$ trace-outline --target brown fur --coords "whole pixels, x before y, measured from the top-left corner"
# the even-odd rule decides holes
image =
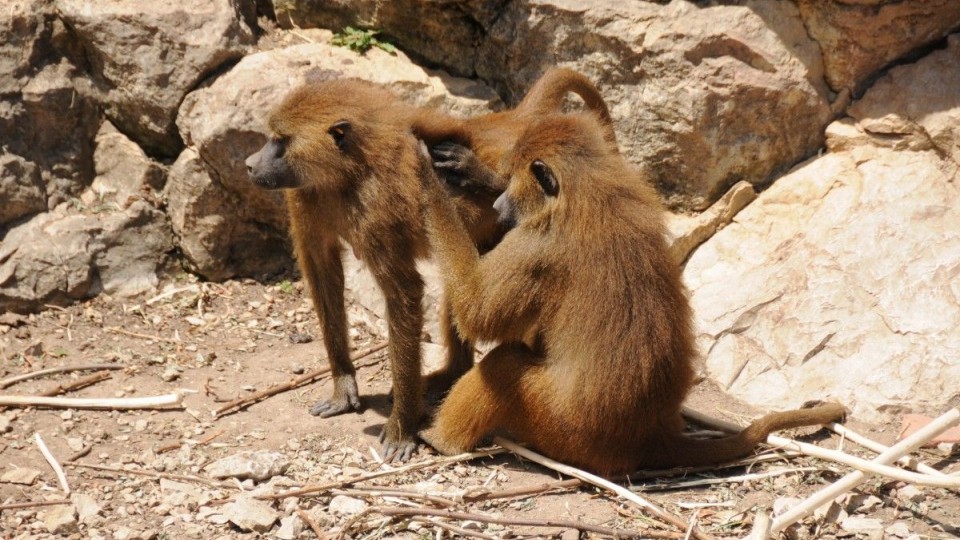
[[[518,108],[516,113],[498,113],[476,120],[461,121],[404,105],[385,89],[365,81],[341,80],[305,86],[291,92],[269,118],[271,138],[261,151],[246,160],[254,181],[265,188],[283,188],[291,223],[291,233],[300,270],[308,284],[320,322],[334,381],[333,397],[311,406],[311,413],[325,417],[360,408],[354,369],[348,355],[341,240],[346,241],[371,270],[387,301],[394,407],[381,435],[388,452],[406,460],[414,446],[414,434],[422,415],[424,385],[443,392],[473,364],[472,345],[462,340],[445,315],[444,338],[448,346],[447,365],[424,383],[420,375],[423,283],[414,262],[429,252],[422,221],[420,163],[411,127],[419,125],[439,137],[445,134],[461,136],[467,141],[484,141],[476,148],[495,164],[506,147],[498,137],[501,127],[515,134],[519,117],[560,105],[565,77],[571,80],[570,86],[605,113],[606,107],[594,89],[593,99],[582,87],[585,79],[578,74],[547,77]],[[503,187],[476,185],[445,190],[456,212],[466,224],[466,242],[486,249],[500,238],[491,204]]]
[[[435,181],[426,187],[428,234],[450,294],[450,302],[460,331],[468,338],[502,342],[454,385],[423,438],[444,454],[468,451],[490,432],[505,431],[559,460],[606,475],[645,467],[663,467],[718,462],[745,455],[773,430],[836,420],[844,411],[836,405],[766,415],[738,435],[716,440],[693,440],[682,435],[681,406],[693,382],[694,337],[691,328],[691,314],[678,266],[668,254],[660,201],[648,182],[611,147],[593,116],[551,114],[529,124],[505,164],[509,187],[495,204],[502,217],[517,222],[494,249],[482,256],[467,242],[463,227]],[[537,162],[543,163],[558,186],[555,197],[536,179]]]

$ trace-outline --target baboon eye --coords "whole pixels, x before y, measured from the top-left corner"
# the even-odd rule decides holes
[[[276,158],[282,158],[285,154],[290,138],[291,137],[285,136],[278,136],[271,139],[270,143],[273,149],[273,156]]]
[[[342,148],[346,135],[350,128],[350,123],[344,119],[335,123],[328,129],[328,133],[332,136],[338,148]]]
[[[530,170],[537,180],[545,194],[554,198],[558,193],[559,189],[559,185],[552,170],[543,162],[539,160],[534,160],[530,166]]]

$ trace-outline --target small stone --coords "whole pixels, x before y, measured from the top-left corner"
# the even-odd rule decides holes
[[[206,469],[212,477],[220,479],[233,477],[240,479],[250,479],[258,481],[265,481],[286,471],[290,463],[283,454],[277,452],[259,451],[245,451],[219,460],[209,465]]]
[[[886,528],[884,532],[887,537],[894,537],[904,539],[908,538],[911,534],[907,524],[901,521],[898,521]]]
[[[168,365],[165,369],[161,375],[161,379],[165,382],[172,382],[180,377],[180,371],[176,366],[172,365]]]
[[[882,500],[873,495],[858,493],[854,493],[848,495],[845,499],[843,505],[846,511],[851,514],[856,513],[869,513],[881,507],[882,505]]]
[[[80,523],[88,523],[101,512],[101,506],[90,495],[79,493],[75,493],[70,497],[76,509]]]
[[[863,535],[872,540],[881,540],[883,533],[883,524],[879,519],[856,516],[850,516],[841,522],[841,528],[848,532],[856,534]]]
[[[224,506],[223,511],[224,516],[232,523],[242,530],[247,531],[253,531],[263,533],[269,530],[280,516],[273,508],[266,503],[248,496],[239,496],[235,501]]]
[[[897,490],[897,498],[902,501],[907,501],[916,504],[918,504],[925,501],[926,496],[922,490],[913,485],[907,484]]]
[[[297,515],[292,515],[281,519],[280,522],[280,526],[276,532],[275,537],[281,540],[294,540],[301,534],[304,529],[302,520]]]
[[[72,504],[68,505],[60,505],[56,506],[44,513],[43,520],[44,527],[50,534],[61,535],[71,534],[79,531],[76,510]]]
[[[8,471],[1,476],[0,477],[0,482],[4,482],[9,483],[25,485],[32,485],[40,475],[40,471],[33,469],[24,467],[20,467]]]
[[[814,516],[823,523],[837,523],[841,522],[848,517],[848,512],[843,509],[843,507],[835,502],[831,502],[818,507],[814,512]]]
[[[11,421],[10,417],[6,415],[0,415],[0,434],[8,432],[12,430]]]
[[[773,504],[773,515],[777,516],[782,514],[798,504],[802,503],[801,499],[793,497],[783,497],[775,500]]]
[[[575,529],[570,529],[565,531],[561,535],[561,540],[579,540],[580,536],[580,531]]]
[[[358,514],[363,511],[368,507],[367,503],[362,500],[342,495],[337,495],[329,502],[329,512],[333,514],[346,515],[350,516]]]
[[[78,452],[84,448],[84,443],[82,438],[76,437],[68,437],[66,440],[69,448],[74,451]]]
[[[297,344],[302,344],[309,343],[313,341],[312,335],[306,333],[296,332],[291,334],[289,338],[292,343]]]
[[[137,432],[142,432],[146,430],[148,426],[149,422],[145,419],[138,419],[134,424],[134,430]]]

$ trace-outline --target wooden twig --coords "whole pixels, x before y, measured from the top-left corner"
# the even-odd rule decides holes
[[[635,538],[642,537],[643,533],[628,531],[620,531],[600,526],[564,520],[545,520],[503,517],[498,517],[482,514],[440,509],[424,508],[374,507],[370,509],[372,513],[377,513],[387,516],[430,516],[461,520],[465,520],[506,525],[565,528],[591,532],[616,538]]]
[[[395,475],[435,466],[440,466],[500,454],[506,451],[502,448],[493,448],[484,450],[454,455],[419,463],[410,464],[390,469],[361,474],[347,479],[314,485],[310,485],[300,488],[278,493],[257,495],[258,499],[270,500],[307,495],[317,494],[372,479],[390,475]]]
[[[473,531],[456,526],[442,521],[438,519],[422,518],[414,518],[410,520],[429,524],[448,531],[456,535],[463,537],[468,537],[479,538],[485,540],[497,540],[497,537],[485,534],[478,531]]]
[[[638,505],[656,517],[683,530],[687,530],[687,524],[680,518],[672,514],[624,487],[577,468],[563,464],[539,454],[501,437],[494,437],[495,443],[525,458],[564,474],[578,478],[589,483],[608,490]],[[694,528],[692,532],[693,536],[701,540],[711,539],[711,536]]]
[[[65,462],[73,462],[89,454],[92,449],[92,445],[85,445],[80,450],[69,456]]]
[[[37,406],[57,408],[94,409],[122,410],[133,409],[147,409],[168,408],[180,404],[183,398],[183,393],[178,392],[157,396],[130,398],[67,398],[36,396],[0,395],[0,406],[13,406],[22,407]]]
[[[54,471],[62,488],[66,495],[69,495],[71,491],[64,472],[60,465],[54,457],[38,432],[35,432],[35,441],[41,453]]]
[[[776,518],[773,522],[770,529],[771,534],[776,534],[813,512],[817,508],[855,487],[867,478],[867,474],[862,471],[854,471],[829,486],[820,490],[804,501]],[[902,440],[875,458],[874,462],[878,464],[890,464],[900,457],[918,448],[928,441],[957,423],[960,419],[960,410],[952,409],[933,421],[910,436]]]
[[[398,488],[389,488],[385,489],[360,487],[360,488],[330,490],[332,495],[336,495],[340,494],[354,497],[373,498],[396,497],[403,497],[417,500],[421,500],[445,507],[452,507],[458,505],[455,501],[433,495],[410,490],[406,490]]]
[[[329,365],[312,371],[284,383],[275,384],[264,390],[231,401],[218,408],[214,413],[214,417],[220,417],[226,414],[239,411],[259,401],[277,394],[294,389],[300,386],[310,383],[315,379],[328,374],[330,370]],[[350,357],[353,362],[375,353],[387,347],[388,342],[381,342],[366,349],[357,352]],[[376,362],[355,366],[364,367]]]
[[[39,394],[41,396],[50,397],[86,387],[110,378],[112,376],[107,372],[101,371],[68,383],[59,383],[55,386]]]
[[[31,379],[40,377],[51,374],[58,373],[75,371],[96,370],[113,370],[122,369],[126,366],[115,364],[89,364],[91,365],[65,366],[45,369],[0,380],[0,389],[6,388],[16,383]]]
[[[634,487],[634,491],[658,491],[689,488],[709,485],[744,482],[794,473],[815,471],[819,469],[812,467],[801,467],[797,468],[784,469],[743,475],[712,478],[706,478],[695,480],[685,481]]]
[[[197,293],[201,292],[197,284],[193,284],[183,287],[174,289],[160,294],[151,298],[146,301],[146,305],[151,305],[156,302],[163,299],[173,296],[179,293],[188,291]]]
[[[747,539],[748,540],[767,540],[770,536],[771,520],[768,511],[764,508],[760,508],[756,514],[751,532]]]
[[[187,441],[180,441],[171,443],[161,446],[155,450],[155,453],[160,454],[181,448]],[[224,430],[219,430],[205,437],[196,443],[197,446],[203,446],[209,443],[224,433]]]
[[[853,431],[841,424],[833,423],[827,425],[828,428],[849,440],[879,454],[887,451],[889,447]],[[914,456],[903,456],[896,461],[897,464],[917,471],[923,473],[939,476],[946,475],[941,471],[936,469],[922,462]]]
[[[326,537],[323,531],[319,525],[308,513],[298,507],[296,510],[297,515],[307,524],[320,540],[322,540]]]
[[[69,504],[72,502],[68,499],[60,499],[62,500],[40,501],[32,501],[20,503],[15,503],[0,505],[0,512],[7,510],[13,510],[37,507]]]
[[[137,338],[163,342],[173,343],[178,344],[183,342],[179,339],[167,338],[128,331],[117,327],[106,327],[105,330],[109,332],[115,333]]]
[[[144,476],[159,479],[165,479],[199,483],[210,486],[232,489],[238,489],[236,484],[228,482],[223,482],[195,476],[183,475],[167,473],[159,473],[148,471],[133,469],[126,469],[104,466],[71,462],[66,462],[65,466],[89,469],[123,475]]]
[[[472,493],[463,495],[462,500],[469,502],[474,502],[498,499],[517,497],[534,495],[562,489],[568,489],[577,488],[585,484],[581,479],[574,478],[531,486],[520,487],[498,491],[485,491]]]

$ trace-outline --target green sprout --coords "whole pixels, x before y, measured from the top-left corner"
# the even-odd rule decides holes
[[[375,30],[363,30],[348,26],[343,31],[334,35],[330,43],[336,46],[346,47],[360,54],[363,54],[373,47],[379,48],[391,54],[395,54],[397,50],[393,44],[377,39],[379,31]]]

